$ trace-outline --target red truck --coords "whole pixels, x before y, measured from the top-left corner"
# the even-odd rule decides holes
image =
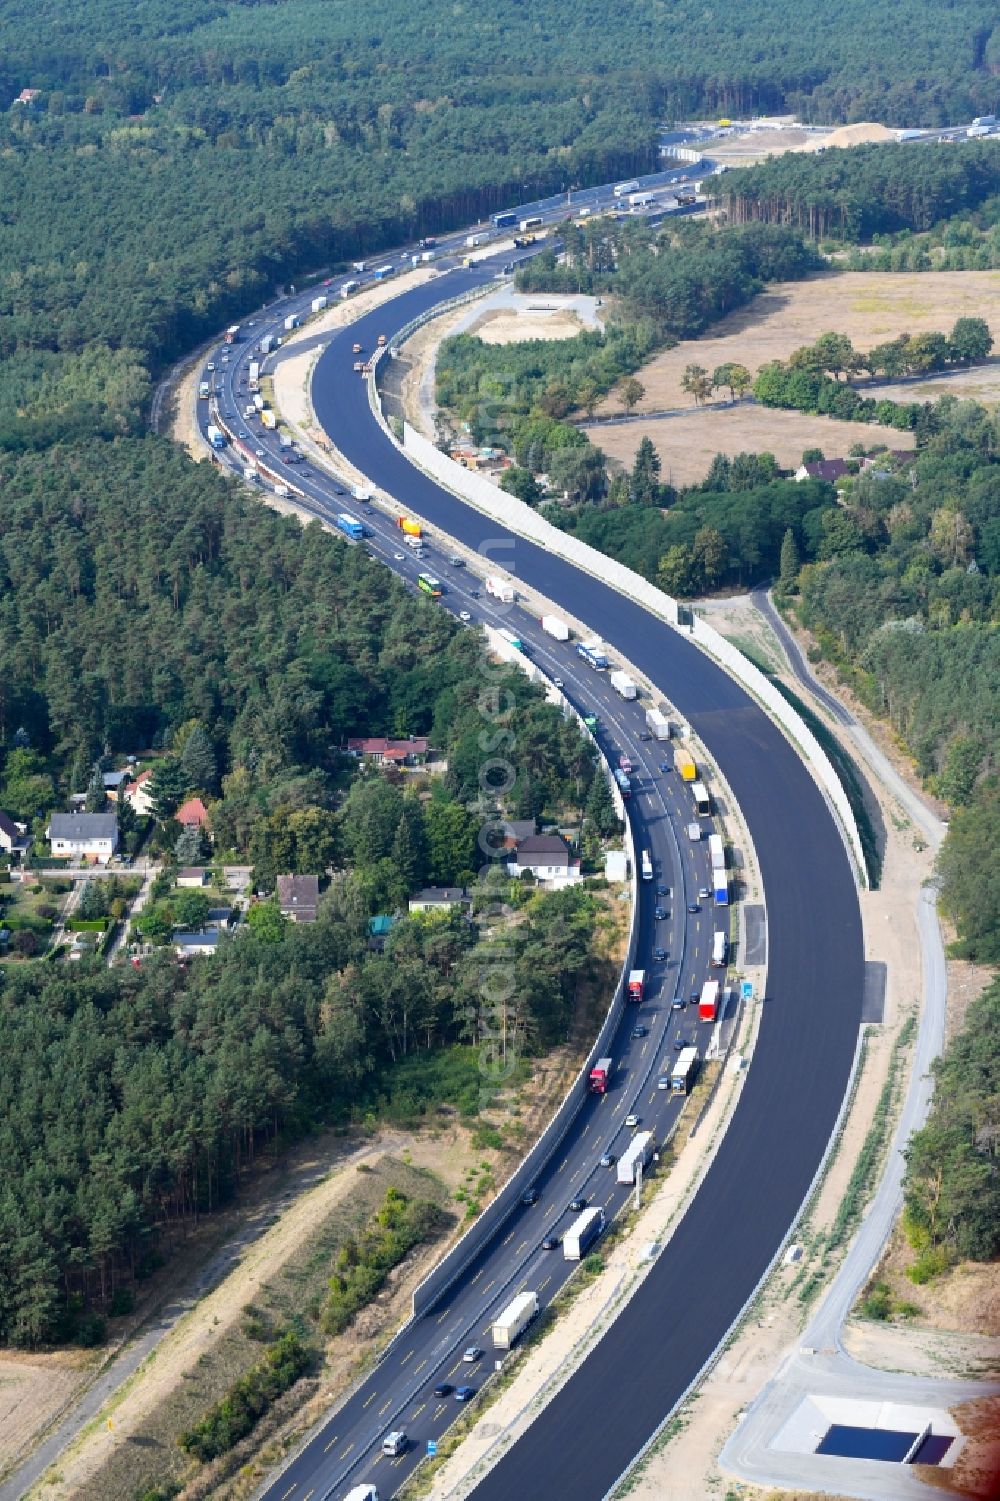
[[[705,981],[701,994],[699,1004],[699,1020],[715,1022],[717,1016],[720,992],[720,983],[716,980]]]
[[[630,1000],[639,1002],[643,1001],[645,978],[645,970],[637,969],[630,972],[628,980],[628,994]]]
[[[613,1066],[613,1061],[609,1056],[598,1060],[590,1072],[589,1079],[590,1092],[604,1094],[607,1090]]]

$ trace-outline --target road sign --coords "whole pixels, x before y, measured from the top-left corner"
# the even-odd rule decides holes
[[[743,980],[741,983],[741,1001],[748,1002],[752,1000],[754,992],[753,982],[748,980]]]
[[[427,1439],[427,1457],[435,1457],[437,1452],[437,1447],[436,1440],[432,1439]]]

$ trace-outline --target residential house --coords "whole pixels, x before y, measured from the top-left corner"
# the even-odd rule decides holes
[[[12,861],[18,858],[30,847],[31,839],[27,832],[27,826],[16,822],[0,810],[0,849],[11,855]]]
[[[566,841],[558,834],[531,835],[521,841],[517,848],[514,860],[508,863],[508,872],[517,877],[530,870],[538,881],[548,883],[558,887],[574,884],[581,879],[580,860],[572,855]]]
[[[200,889],[207,884],[209,873],[207,869],[202,867],[185,867],[178,870],[176,880],[176,886],[184,888]]]
[[[386,914],[381,914],[370,918],[368,925],[368,950],[379,953],[384,951],[386,940],[397,919],[392,915]]]
[[[798,483],[810,479],[817,479],[833,484],[846,476],[852,475],[857,472],[858,467],[857,460],[852,464],[845,459],[835,458],[804,463],[794,472],[794,478]]]
[[[206,929],[208,930],[175,933],[172,940],[175,952],[181,958],[212,955],[217,952],[221,936],[219,929]]]
[[[37,98],[40,92],[39,88],[29,87],[24,87],[14,101],[14,103],[21,104],[32,104]]]
[[[471,894],[465,888],[437,887],[430,887],[422,890],[409,900],[408,907],[410,913],[445,912],[458,908],[469,910],[472,904]]]
[[[504,847],[513,850],[526,839],[536,835],[536,824],[534,818],[525,820],[505,820],[498,827],[503,830],[504,838]]]
[[[152,774],[152,768],[147,768],[141,772],[128,784],[123,793],[125,799],[139,816],[148,816],[152,813],[153,803],[149,785]]]
[[[127,770],[104,772],[102,778],[104,789],[110,801],[115,802],[123,793],[123,788],[131,777],[131,773]]]
[[[54,856],[75,859],[90,859],[103,864],[110,860],[118,849],[118,829],[117,816],[113,813],[74,813],[53,813],[46,833]]]
[[[189,827],[204,828],[208,821],[208,812],[200,797],[191,797],[181,804],[174,816],[177,822],[183,827]]]
[[[287,874],[277,876],[277,895],[279,907],[284,916],[295,922],[315,922],[317,915],[319,892],[319,878],[315,875],[303,875]]]
[[[381,737],[357,737],[348,739],[348,752],[356,756],[370,761],[377,766],[389,764],[410,766],[422,764],[426,759],[428,752],[428,742],[426,738],[412,738],[398,740]]]

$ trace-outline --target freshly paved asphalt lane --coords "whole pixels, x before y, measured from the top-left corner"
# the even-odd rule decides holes
[[[353,340],[369,348],[437,301],[462,290],[486,274],[470,269],[404,294],[333,338],[314,375],[313,400],[318,419],[337,447],[375,483],[412,506],[429,524],[477,549],[590,624],[663,688],[711,749],[743,810],[756,847],[769,909],[768,995],[760,1035],[738,1110],[705,1182],[640,1293],[542,1416],[478,1489],[486,1498],[560,1494],[599,1499],[643,1446],[719,1342],[768,1265],[802,1201],[829,1141],[848,1079],[861,1015],[863,968],[860,921],[854,882],[843,843],[817,787],[784,736],[731,679],[679,635],[615,591],[492,522],[415,470],[371,419],[364,382],[351,376]]]
[[[477,549],[590,624],[657,682],[710,745],[743,808],[757,847],[770,910],[769,1002],[743,1100],[712,1173],[644,1289],[561,1396],[486,1482],[496,1495],[573,1491],[598,1498],[643,1443],[718,1341],[780,1241],[820,1160],[845,1087],[861,1012],[862,960],[856,898],[844,848],[815,786],[785,739],[734,683],[682,637],[606,586],[499,527],[413,469],[373,422],[363,381],[352,373],[354,340],[370,348],[421,311],[494,274],[478,268],[454,271],[395,299],[333,338],[313,381],[314,407],[336,444],[366,474],[444,532]],[[401,1420],[419,1445],[443,1432],[459,1410],[452,1400],[428,1400],[435,1380],[483,1379],[459,1359],[463,1344],[484,1343],[489,1321],[516,1289],[533,1286],[547,1303],[567,1273],[559,1255],[537,1251],[541,1238],[582,1188],[613,1212],[621,1200],[595,1162],[638,1097],[661,1133],[675,1108],[649,1078],[661,1049],[688,1020],[657,1009],[648,1042],[629,1043],[627,1016],[615,1044],[617,1096],[588,1101],[541,1183],[541,1203],[516,1213],[438,1308],[394,1344],[382,1364],[270,1486],[267,1500],[314,1501],[340,1496],[361,1479],[376,1478],[384,1497],[404,1479],[418,1457],[414,1451],[394,1461],[378,1457],[378,1438]],[[644,757],[639,707],[623,705],[568,647],[559,647],[519,610],[509,621],[581,708],[598,706],[614,746]],[[373,534],[367,547],[413,584],[417,568],[387,517],[359,507],[322,476],[301,465],[291,476],[321,515],[352,510]],[[632,804],[668,884],[677,879],[666,805],[680,827],[690,814],[672,776],[649,790]],[[667,941],[678,976],[655,975],[657,1001],[708,961],[700,917]],[[450,577],[445,606],[502,624],[501,606],[467,596],[474,579],[463,570]],[[223,406],[240,411],[239,378],[250,352],[244,344],[222,370]],[[704,884],[689,847],[681,846],[685,883]],[[271,307],[254,331],[261,336],[289,307]],[[657,940],[645,921],[641,964]],[[652,747],[644,770],[658,775],[658,753]],[[271,451],[275,438],[255,431],[254,441]],[[627,1318],[636,1328],[619,1349]]]

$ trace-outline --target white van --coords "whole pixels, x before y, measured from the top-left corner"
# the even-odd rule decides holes
[[[376,1486],[372,1484],[363,1484],[353,1488],[345,1497],[343,1501],[379,1501],[379,1494]]]
[[[395,1458],[404,1453],[408,1447],[408,1439],[404,1430],[390,1432],[382,1441],[382,1454]]]

